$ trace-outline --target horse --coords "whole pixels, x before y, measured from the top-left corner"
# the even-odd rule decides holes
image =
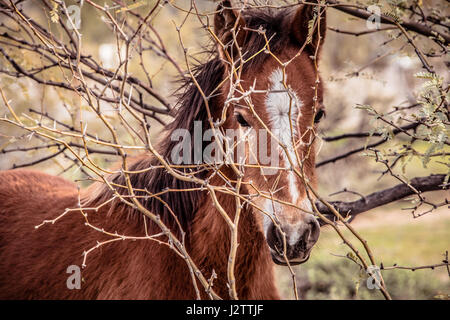
[[[84,251],[109,237],[86,225],[84,216],[73,209],[53,225],[49,223],[35,229],[44,221],[53,219],[70,208],[98,207],[89,217],[91,224],[119,234],[140,236],[160,232],[159,228],[135,208],[118,201],[108,201],[115,193],[103,183],[96,182],[81,191],[74,182],[29,169],[14,169],[0,172],[0,299],[193,299],[197,297],[190,271],[184,259],[161,241],[141,240],[117,241],[101,246],[89,254],[86,265],[81,271],[81,288],[67,288],[68,266],[80,266]],[[317,183],[315,168],[314,130],[323,114],[323,88],[317,66],[326,28],[324,8],[307,4],[276,10],[258,8],[238,10],[227,1],[222,1],[214,14],[214,33],[218,39],[207,62],[197,65],[192,76],[181,85],[174,120],[165,128],[167,137],[177,129],[184,128],[193,134],[194,121],[209,129],[211,118],[220,120],[225,112],[223,127],[242,131],[248,128],[273,130],[279,143],[275,150],[281,168],[300,167],[298,161],[289,162],[295,148],[301,161],[304,178],[314,187]],[[237,298],[242,299],[280,299],[274,276],[274,264],[293,265],[303,263],[308,259],[320,233],[317,218],[311,214],[311,202],[304,183],[290,170],[281,170],[275,175],[263,175],[260,168],[248,166],[242,178],[241,195],[251,195],[257,189],[273,193],[277,201],[260,196],[252,197],[252,202],[269,213],[264,215],[253,206],[242,206],[237,235],[238,244],[235,261],[235,279]],[[157,197],[139,198],[141,204],[156,215],[175,233],[183,227],[187,252],[206,279],[212,279],[212,289],[223,299],[229,298],[227,274],[231,232],[208,193],[193,182],[176,178],[159,165],[158,160],[150,152],[137,156],[130,165],[130,182],[135,190],[147,190],[151,195],[169,189]],[[239,103],[224,105],[233,83],[229,74],[238,69],[241,74],[239,83],[245,92],[250,92],[255,113]],[[234,195],[217,192],[217,200],[232,220],[237,206]],[[214,185],[223,185],[223,179],[206,167],[195,174]],[[168,160],[177,143],[165,137],[158,145],[159,152]],[[220,171],[236,184],[236,172],[225,164]],[[123,174],[117,173],[109,178],[115,185],[126,185]],[[202,300],[209,297],[206,290],[199,290]],[[275,227],[273,216],[281,228]],[[315,21],[313,29],[309,21]],[[247,57],[253,57],[240,64]]]

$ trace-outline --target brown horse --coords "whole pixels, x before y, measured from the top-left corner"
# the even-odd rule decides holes
[[[210,60],[196,68],[195,78],[208,100],[212,118],[220,120],[233,82],[225,76],[231,72],[230,56],[238,66],[237,48],[241,48],[242,58],[251,57],[242,67],[240,82],[245,92],[249,92],[255,113],[241,103],[229,104],[223,127],[243,131],[249,128],[272,130],[282,148],[277,146],[276,150],[281,168],[277,174],[264,175],[258,167],[246,167],[240,194],[255,195],[255,189],[273,193],[276,201],[261,196],[251,198],[254,204],[268,212],[268,216],[250,206],[244,206],[240,216],[235,272],[237,294],[240,299],[279,299],[274,279],[273,262],[280,264],[298,264],[306,261],[319,235],[319,226],[314,216],[302,210],[311,211],[304,184],[291,170],[284,170],[294,163],[298,168],[293,145],[298,153],[306,179],[315,186],[314,129],[322,114],[322,87],[317,70],[317,56],[326,30],[324,13],[309,5],[275,11],[254,9],[237,12],[226,1],[220,4],[214,19],[215,33],[222,44],[215,49]],[[0,172],[0,299],[194,299],[196,295],[189,270],[184,260],[167,246],[151,240],[117,241],[102,246],[90,253],[86,267],[81,270],[81,288],[69,290],[67,286],[67,266],[81,266],[84,251],[107,239],[105,235],[86,225],[83,215],[75,209],[53,224],[46,224],[36,229],[44,220],[54,219],[68,208],[96,207],[113,197],[113,191],[98,182],[79,192],[76,185],[61,178],[29,170],[12,170]],[[209,279],[214,271],[217,275],[212,288],[223,298],[228,298],[227,265],[230,249],[230,229],[215,207],[209,195],[192,182],[181,181],[163,169],[144,170],[159,163],[150,153],[136,159],[130,166],[129,171],[141,171],[130,175],[133,188],[155,193],[169,189],[158,198],[140,199],[144,207],[156,214],[176,233],[178,224],[185,230],[186,248],[199,270]],[[88,214],[91,224],[112,232],[127,235],[144,236],[148,226],[148,233],[159,233],[158,227],[135,209],[118,201],[113,201]],[[191,80],[183,85],[175,119],[167,129],[169,137],[177,128],[184,128],[193,133],[195,120],[208,129],[210,125],[204,99],[198,87]],[[235,196],[225,193],[217,193],[217,200],[232,219],[236,208]],[[223,185],[224,179],[210,170],[204,170],[197,174],[212,185]],[[158,150],[168,160],[178,142],[164,138]],[[236,173],[226,164],[220,171],[232,181],[236,181]],[[118,185],[126,185],[123,176],[119,173],[109,178]],[[276,227],[271,218],[275,218],[285,235],[285,241]],[[163,202],[175,211],[175,220]],[[315,21],[312,34],[308,25],[308,21]],[[315,18],[314,11],[322,14],[320,19]],[[176,189],[193,189],[176,193]],[[208,298],[203,289],[201,298]]]

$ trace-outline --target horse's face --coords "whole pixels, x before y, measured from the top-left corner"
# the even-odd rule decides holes
[[[307,26],[310,16],[312,7],[300,7],[297,11],[292,13],[283,32],[287,32],[289,39],[275,57],[268,57],[257,70],[247,70],[242,72],[239,83],[230,82],[223,92],[229,96],[230,88],[235,88],[233,96],[239,98],[230,104],[228,127],[239,128],[241,138],[246,136],[245,150],[245,162],[249,164],[258,164],[262,166],[246,166],[243,180],[248,193],[256,196],[251,200],[264,214],[254,210],[261,229],[265,236],[273,259],[278,264],[286,264],[286,259],[292,264],[303,263],[308,259],[312,248],[318,239],[320,230],[317,220],[311,213],[311,192],[306,192],[305,181],[315,187],[315,157],[314,140],[316,126],[324,112],[322,105],[322,86],[315,65],[315,60],[310,58],[316,54],[316,47],[311,44],[306,45],[303,51],[299,54],[308,32]],[[238,16],[236,12],[230,10],[222,23],[222,28],[227,25],[226,20],[233,22],[233,16]],[[325,30],[325,20],[321,19],[321,33]],[[216,16],[216,30],[220,34],[217,25],[221,23]],[[239,33],[246,28],[242,25]],[[313,42],[317,43],[317,38],[313,37]],[[241,35],[241,42],[246,38]],[[243,19],[238,24],[244,24]]]
[[[234,120],[244,133],[251,130],[255,133],[246,147],[246,162],[252,164],[258,163],[263,166],[262,170],[256,167],[246,167],[244,177],[250,194],[262,194],[252,201],[267,213],[263,215],[257,213],[264,233],[270,248],[274,262],[285,264],[283,232],[286,240],[286,256],[290,263],[300,263],[306,261],[319,236],[319,224],[311,213],[312,209],[303,178],[314,187],[316,178],[314,166],[315,162],[314,130],[323,111],[320,102],[314,111],[314,104],[316,78],[311,59],[305,54],[297,58],[283,70],[275,60],[268,59],[256,79],[257,89],[266,92],[252,95],[253,109],[245,105],[234,105]],[[319,89],[316,98],[321,102],[323,90]],[[289,55],[285,53],[278,56],[285,62]],[[298,51],[293,49],[291,53]]]

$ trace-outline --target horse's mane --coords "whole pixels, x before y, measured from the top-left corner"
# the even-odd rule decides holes
[[[171,150],[179,141],[171,141],[170,136],[173,131],[180,128],[187,129],[193,137],[194,121],[201,121],[203,125],[203,130],[209,127],[208,117],[204,99],[194,82],[189,76],[179,80],[180,84],[176,92],[178,102],[175,108],[175,118],[164,130],[167,137],[159,143],[158,148],[161,155],[170,163]],[[168,226],[174,226],[175,221],[165,204],[169,205],[175,214],[183,230],[189,233],[189,226],[202,199],[202,190],[189,191],[169,192],[160,195],[159,199],[152,197],[139,199],[150,212],[160,216],[161,220]],[[266,35],[270,42],[271,51],[276,54],[280,52],[287,44],[290,38],[287,33],[285,24],[286,10],[276,11],[258,9],[245,11],[243,16],[247,27],[254,30],[265,30]],[[224,79],[225,67],[214,46],[210,44],[210,48],[204,51],[209,55],[209,59],[206,63],[198,64],[192,69],[195,79],[206,96],[210,98],[208,103],[212,111],[221,110],[214,97],[220,94],[220,90],[215,90]],[[193,183],[182,181],[174,177],[163,168],[156,168],[139,173],[130,175],[131,183],[135,189],[144,189],[152,194],[159,193],[166,189],[188,189],[201,187]],[[92,186],[83,201],[83,206],[94,206],[104,202],[113,197],[113,192],[105,184],[97,183]],[[242,46],[242,50],[245,58],[251,57],[263,48],[266,43],[265,39],[257,32],[249,32]],[[153,166],[160,165],[157,159],[150,154],[139,156],[129,167],[129,171],[138,171],[147,169]],[[261,52],[244,65],[243,72],[254,70],[261,66],[268,56],[265,52]],[[135,216],[133,207],[127,206],[118,200],[110,204],[110,213],[119,210],[129,210],[129,217]],[[126,186],[124,175],[117,174],[109,178],[113,183]],[[199,170],[196,177],[205,178],[208,172]],[[127,194],[126,188],[119,188],[118,191],[123,194]],[[136,192],[136,195],[145,196],[144,192]],[[172,229],[177,233],[178,227]]]

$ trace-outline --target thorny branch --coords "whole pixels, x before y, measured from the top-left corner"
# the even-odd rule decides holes
[[[13,164],[10,168],[26,167],[63,157],[68,161],[62,165],[62,173],[78,167],[91,180],[103,182],[115,195],[101,206],[105,206],[116,199],[136,209],[160,228],[161,233],[139,237],[117,234],[91,224],[86,213],[100,208],[71,208],[47,223],[55,223],[71,211],[81,212],[88,226],[111,238],[85,251],[82,264],[87,264],[87,256],[102,246],[120,240],[150,240],[168,246],[187,263],[196,295],[200,299],[200,284],[211,299],[221,299],[214,290],[215,271],[208,280],[192,260],[185,246],[184,238],[180,239],[152,212],[142,205],[140,192],[161,201],[160,196],[168,192],[188,192],[193,190],[163,190],[156,194],[133,188],[130,178],[129,154],[138,151],[149,151],[158,161],[158,165],[148,169],[164,168],[168,173],[180,180],[194,183],[198,189],[207,190],[218,212],[231,231],[230,250],[227,265],[227,278],[230,298],[238,299],[235,276],[238,229],[242,208],[247,205],[269,217],[283,235],[285,259],[293,280],[294,296],[298,298],[295,273],[286,256],[286,237],[275,219],[251,200],[255,197],[262,197],[279,204],[275,189],[267,193],[242,179],[247,164],[229,162],[238,179],[234,181],[224,176],[221,170],[223,165],[174,165],[162,156],[152,143],[151,130],[157,124],[165,126],[176,111],[173,100],[156,84],[158,73],[170,67],[181,78],[190,79],[202,94],[211,127],[217,140],[223,135],[221,128],[226,119],[226,108],[231,104],[244,104],[272,137],[276,138],[255,110],[251,96],[260,93],[253,87],[246,91],[242,85],[241,74],[244,65],[255,57],[248,57],[237,46],[233,57],[212,27],[214,9],[202,11],[194,0],[187,6],[176,2],[154,1],[144,11],[126,7],[121,0],[114,8],[89,0],[79,3],[80,7],[95,11],[116,39],[115,66],[109,68],[87,51],[81,33],[74,24],[63,1],[44,0],[38,10],[44,19],[39,18],[24,5],[27,1],[1,1],[0,5],[0,90],[6,113],[0,120],[5,126],[18,128],[22,134],[0,146],[0,152],[5,155],[18,152],[50,153],[20,164]],[[417,217],[450,204],[447,197],[437,204],[426,200],[424,192],[448,190],[450,167],[448,163],[448,128],[449,124],[448,99],[449,85],[434,66],[434,61],[448,54],[449,27],[445,19],[423,9],[417,2],[408,7],[398,7],[395,13],[385,12],[379,18],[384,27],[356,32],[334,27],[327,28],[339,34],[360,37],[381,33],[397,34],[384,43],[399,39],[403,41],[402,49],[411,46],[426,72],[417,77],[428,80],[427,86],[414,103],[406,107],[395,106],[392,111],[383,113],[370,106],[358,106],[383,126],[372,130],[321,137],[316,131],[309,147],[318,139],[328,144],[367,138],[365,144],[316,163],[317,168],[365,153],[369,159],[386,167],[381,176],[388,175],[401,183],[392,187],[363,196],[358,201],[326,201],[305,176],[305,165],[296,148],[294,157],[278,139],[278,143],[285,153],[297,178],[303,182],[312,210],[322,224],[330,225],[357,257],[360,264],[366,269],[377,262],[368,243],[350,224],[354,217],[369,210],[413,196],[417,198],[412,213]],[[196,57],[190,54],[182,34],[191,16],[224,53],[223,61],[230,68],[225,80],[232,82],[222,118],[214,123],[209,108],[210,99],[220,88],[216,89],[210,97],[205,95],[192,70],[192,62]],[[262,1],[231,1],[239,16],[247,9],[260,10],[312,5],[318,7],[310,25],[310,32],[319,31],[325,12],[341,11],[364,21],[374,15],[363,5],[328,0],[319,2],[297,1],[269,4]],[[67,113],[66,117],[50,112],[41,104],[39,111],[33,103],[23,110],[6,94],[11,78],[15,81],[31,80],[42,88],[53,88]],[[448,173],[408,178],[395,171],[397,165],[409,157],[418,157],[427,163],[433,158],[443,158]],[[155,22],[161,11],[170,6],[183,19],[173,23],[173,32],[182,50],[181,58],[176,54]],[[286,80],[285,69],[293,61],[283,62],[271,51],[271,39],[266,36],[264,30],[245,30],[260,33],[266,44],[257,54],[268,54],[277,60]],[[235,196],[236,209],[232,220],[216,198],[219,192]],[[201,170],[206,168],[223,179],[224,186],[212,185],[209,180],[198,178],[192,170]],[[378,149],[400,138],[404,146],[390,153]],[[114,185],[106,178],[110,174],[121,174],[125,179],[125,186]],[[108,168],[104,156],[112,157],[121,163],[120,171]],[[340,229],[343,224],[363,246],[364,253]],[[448,264],[448,260],[442,264],[410,268],[397,266],[380,268],[384,270],[433,268]],[[232,30],[232,44],[238,42],[239,32],[236,24]],[[255,194],[245,195],[240,191],[243,185],[251,186]],[[314,88],[315,113],[319,110],[318,86]],[[414,148],[421,142],[431,146],[425,153]],[[381,292],[386,299],[391,299],[383,278]],[[132,61],[138,61],[142,73],[134,72]],[[318,49],[311,55],[317,72]],[[422,205],[431,207],[428,211],[414,214]],[[157,73],[149,72],[157,69],[147,61],[161,63]],[[13,144],[34,141],[39,144],[23,146]],[[220,146],[224,154],[235,146]],[[101,130],[91,129],[93,120]],[[290,132],[294,128],[290,110]],[[289,86],[283,82],[286,92],[290,92]],[[128,190],[124,196],[118,189]],[[162,236],[167,237],[169,242],[161,241]],[[303,52],[306,42],[297,55]],[[70,92],[72,99],[65,97]]]

